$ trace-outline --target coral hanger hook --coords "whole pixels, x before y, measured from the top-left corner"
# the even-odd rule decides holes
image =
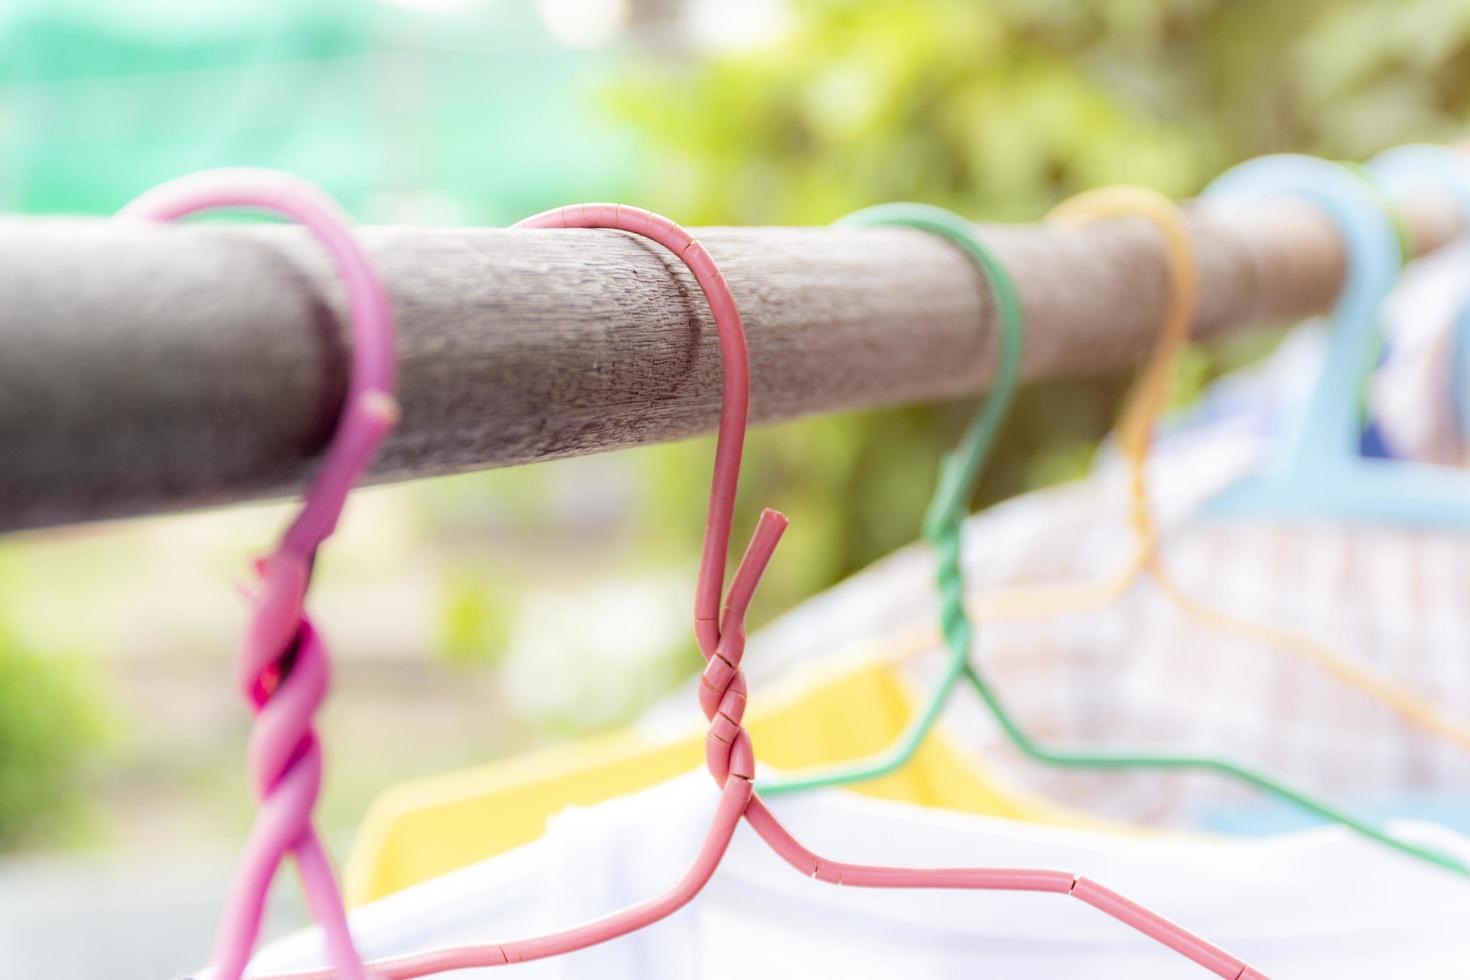
[[[722,616],[721,601],[749,410],[750,374],[747,342],[740,313],[718,268],[705,247],[679,225],[660,215],[627,205],[594,203],[568,206],[547,211],[517,222],[516,228],[551,229],[571,228],[623,230],[646,238],[668,249],[690,270],[711,308],[719,339],[723,375],[721,408],[707,517],[695,593],[694,630],[698,647],[706,659],[716,655],[728,620],[738,619],[742,630],[744,610],[760,574],[747,583],[749,590],[738,603],[739,573]],[[751,545],[774,548],[788,522],[783,514],[767,509],[761,516]],[[771,556],[766,552],[760,566]]]

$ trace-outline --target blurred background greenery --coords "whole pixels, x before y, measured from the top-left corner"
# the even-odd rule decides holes
[[[879,200],[923,199],[987,220],[1032,221],[1064,195],[1099,184],[1132,181],[1185,197],[1235,160],[1282,149],[1355,159],[1397,142],[1460,136],[1470,103],[1470,3],[1459,0],[991,0],[393,0],[302,4],[286,0],[4,0],[0,15],[0,210],[106,214],[154,182],[205,166],[283,167],[320,183],[366,223],[504,224],[553,204],[602,198],[638,203],[690,224],[820,224]],[[372,794],[395,779],[480,760],[627,719],[697,667],[685,620],[711,449],[704,441],[360,493],[325,556],[313,601],[340,664],[324,726],[332,767],[323,807],[339,844]],[[242,764],[246,713],[233,699],[228,668],[243,616],[230,586],[286,519],[282,504],[23,536],[0,542],[0,846],[130,850],[165,841],[237,841],[251,814]],[[939,455],[957,436],[971,406],[957,403],[803,421],[758,433],[748,454],[745,525],[763,503],[784,508],[796,523],[761,597],[756,623],[913,539]],[[1026,390],[975,506],[1080,474],[1111,423],[1126,378],[1098,378]],[[1189,357],[1181,398],[1226,366],[1264,350],[1270,335]]]

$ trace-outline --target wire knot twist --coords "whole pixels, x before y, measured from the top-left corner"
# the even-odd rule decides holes
[[[728,628],[722,633],[701,677],[699,692],[700,705],[710,725],[706,740],[706,764],[717,784],[722,787],[730,776],[750,780],[754,778],[754,752],[749,736],[742,723],[747,704],[747,685],[740,665],[745,645],[744,622],[734,629]]]
[[[314,715],[325,699],[329,684],[329,660],[323,643],[304,612],[304,599],[311,572],[308,561],[283,549],[256,563],[263,584],[251,599],[253,610],[236,669],[237,684],[255,716],[248,747],[251,781],[260,806],[262,820],[273,825],[289,822],[279,830],[286,839],[297,839],[310,828],[312,810],[320,789],[322,774],[321,752],[314,726]]]
[[[935,552],[937,589],[940,599],[940,620],[942,634],[948,649],[952,651],[964,651],[967,658],[974,639],[974,627],[965,606],[966,586],[962,562],[963,527],[960,519],[951,515],[926,525],[926,536]]]
[[[699,690],[700,705],[710,725],[706,740],[706,764],[717,784],[723,788],[731,776],[751,782],[754,778],[755,761],[753,747],[743,723],[747,702],[747,686],[741,668],[746,642],[746,614],[755,589],[788,522],[786,516],[767,508],[762,513],[728,591],[717,631],[697,631],[696,638],[707,663],[702,675]]]

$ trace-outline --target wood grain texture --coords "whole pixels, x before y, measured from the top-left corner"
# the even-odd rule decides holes
[[[84,219],[10,219],[0,225],[0,528],[10,530],[205,506],[299,492],[331,432],[344,390],[348,356],[341,293],[322,254],[299,230],[284,226],[215,224],[147,225]],[[402,421],[376,463],[372,479],[384,481],[512,465],[688,437],[712,430],[718,413],[720,369],[712,320],[691,278],[671,256],[631,235],[602,231],[364,228],[361,235],[392,293],[398,320]],[[751,344],[754,422],[770,423],[806,415],[976,395],[994,371],[996,327],[983,283],[967,258],[939,237],[905,229],[710,228],[698,230],[740,302]],[[1120,218],[1073,231],[1043,226],[983,226],[1016,281],[1028,320],[1027,378],[1070,378],[1118,370],[1142,359],[1162,311],[1166,286],[1162,243],[1147,221]],[[1306,205],[1280,204],[1223,217],[1190,214],[1202,277],[1196,335],[1209,336],[1259,320],[1307,315],[1330,305],[1343,276],[1343,254],[1330,221]],[[1405,209],[1421,253],[1439,247],[1463,229],[1450,200],[1428,196]]]

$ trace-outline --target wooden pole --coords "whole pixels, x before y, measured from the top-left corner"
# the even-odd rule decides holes
[[[20,218],[0,221],[0,531],[190,508],[297,493],[330,434],[344,390],[347,358],[339,290],[323,255],[299,230],[284,226],[211,224],[151,225],[84,219]],[[688,437],[713,430],[719,403],[719,353],[705,303],[680,264],[638,238],[615,232],[365,227],[361,235],[393,295],[398,321],[402,420],[374,467],[373,480],[387,481],[526,463]],[[976,395],[992,376],[997,328],[982,282],[967,258],[938,237],[906,229],[714,228],[699,230],[741,305],[752,350],[752,420],[765,424],[808,415]],[[1043,226],[983,227],[1016,281],[1028,320],[1027,378],[1067,378],[1116,371],[1142,358],[1162,311],[1166,286],[1162,242],[1146,221],[1119,218],[1072,231]],[[1308,315],[1329,307],[1343,276],[1343,252],[1330,220],[1305,204],[1280,203],[1225,216],[1190,215],[1202,283],[1195,333],[1205,338],[1249,323]],[[1408,201],[1403,211],[1420,253],[1434,250],[1462,232],[1460,212],[1447,197]]]

